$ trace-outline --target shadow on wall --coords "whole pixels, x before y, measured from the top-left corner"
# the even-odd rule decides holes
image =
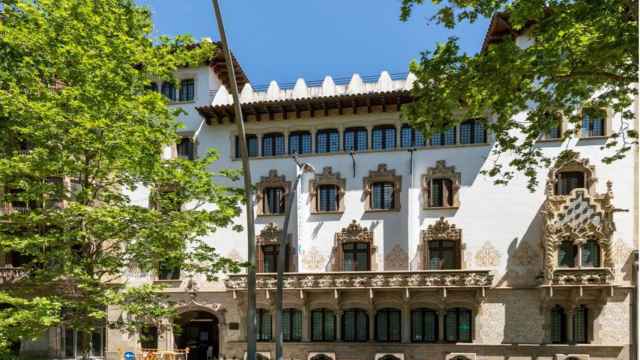
[[[539,293],[527,290],[538,285],[538,278],[543,275],[543,256],[542,237],[543,225],[542,204],[521,239],[514,238],[510,244],[507,253],[508,257],[505,274],[497,281],[496,287],[511,287],[516,289],[504,302],[505,314],[503,343],[509,344],[528,343],[538,343],[544,341],[544,333],[543,329],[544,317],[540,312],[539,303]],[[530,324],[523,328],[522,324]],[[523,287],[521,291],[516,290]]]

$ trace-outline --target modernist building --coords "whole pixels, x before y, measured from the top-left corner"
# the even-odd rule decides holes
[[[265,359],[274,358],[274,308],[276,259],[287,193],[297,191],[289,232],[285,285],[284,337],[286,358],[307,360],[432,359],[504,360],[509,359],[628,359],[632,357],[633,251],[638,240],[638,152],[608,166],[600,161],[607,136],[620,125],[620,117],[607,109],[584,109],[583,126],[577,139],[562,142],[559,135],[569,126],[565,121],[539,141],[539,147],[550,156],[570,148],[575,156],[539,175],[540,187],[534,192],[526,191],[526,179],[517,176],[508,186],[497,186],[479,172],[490,167],[493,136],[483,125],[493,118],[472,119],[428,139],[401,121],[399,109],[411,100],[412,75],[395,76],[385,72],[374,78],[352,77],[343,81],[329,77],[318,83],[300,79],[288,86],[272,83],[265,89],[253,89],[240,69],[250,162],[256,188],[258,276],[258,350]],[[166,284],[169,295],[179,303],[181,334],[173,334],[170,325],[149,331],[151,340],[141,344],[139,336],[108,329],[94,355],[112,357],[124,351],[139,351],[143,348],[171,349],[190,347],[192,359],[212,357],[243,359],[245,355],[246,278],[243,274],[224,276],[216,283],[171,269],[162,269],[156,274],[127,273],[131,283],[157,282]],[[239,167],[235,120],[223,67],[218,64],[180,70],[178,77],[182,86],[177,90],[169,84],[155,84],[173,103],[169,106],[185,108],[183,140],[164,155],[194,158],[213,146],[222,154],[214,169]],[[223,256],[246,261],[246,234],[224,228],[207,239]],[[40,345],[53,357],[73,357],[74,335],[54,328]],[[291,188],[297,169],[290,155],[296,153],[317,172],[305,175],[298,189]],[[505,29],[501,18],[493,19],[486,41],[491,41]],[[141,190],[131,196],[138,204],[148,205],[148,192]],[[119,317],[119,310],[112,309],[110,317]]]

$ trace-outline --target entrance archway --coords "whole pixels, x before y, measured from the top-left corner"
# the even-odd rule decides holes
[[[189,360],[208,360],[217,359],[219,355],[219,334],[218,319],[213,314],[203,311],[191,311],[181,314],[175,322],[177,326],[174,330],[174,337],[176,348],[180,349],[189,348]]]

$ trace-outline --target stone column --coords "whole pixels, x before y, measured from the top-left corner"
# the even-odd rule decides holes
[[[305,304],[303,307],[302,312],[302,326],[303,324],[302,333],[302,341],[307,342],[311,341],[310,331],[311,323],[311,314],[309,304]]]
[[[575,306],[571,306],[568,310],[566,314],[566,324],[567,342],[568,344],[572,344],[574,343],[573,322],[575,314]]]
[[[402,310],[402,319],[401,321],[402,329],[401,337],[402,343],[411,343],[411,310],[408,303],[403,305]]]
[[[375,342],[375,325],[376,327],[375,320],[375,316],[376,310],[373,306],[369,308],[369,341]]]
[[[257,153],[258,157],[262,156],[262,142],[263,134],[259,133],[260,134],[256,134],[257,140]]]
[[[440,309],[438,312],[438,341],[440,342],[444,342],[445,340],[445,321],[446,309]]]
[[[336,341],[342,341],[342,321],[343,313],[344,311],[340,308],[339,307],[336,311],[336,322],[335,326],[336,334]]]
[[[288,154],[289,148],[288,140],[290,131],[288,130],[290,129],[285,129],[283,133],[284,139],[284,154]]]

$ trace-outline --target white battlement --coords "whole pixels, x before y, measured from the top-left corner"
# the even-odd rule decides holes
[[[410,90],[416,78],[414,74],[408,73],[405,78],[393,80],[388,71],[382,71],[376,82],[366,82],[360,75],[356,73],[352,75],[348,83],[340,85],[336,84],[331,76],[326,76],[322,82],[317,85],[312,86],[308,86],[303,78],[298,78],[293,88],[281,89],[279,85],[276,81],[271,81],[266,91],[255,91],[248,82],[241,91],[240,97],[241,103],[245,104],[269,101],[279,101],[309,98],[316,98],[373,93],[379,93],[402,90]],[[233,99],[230,93],[223,84],[214,95],[211,106],[221,106],[233,104]]]

